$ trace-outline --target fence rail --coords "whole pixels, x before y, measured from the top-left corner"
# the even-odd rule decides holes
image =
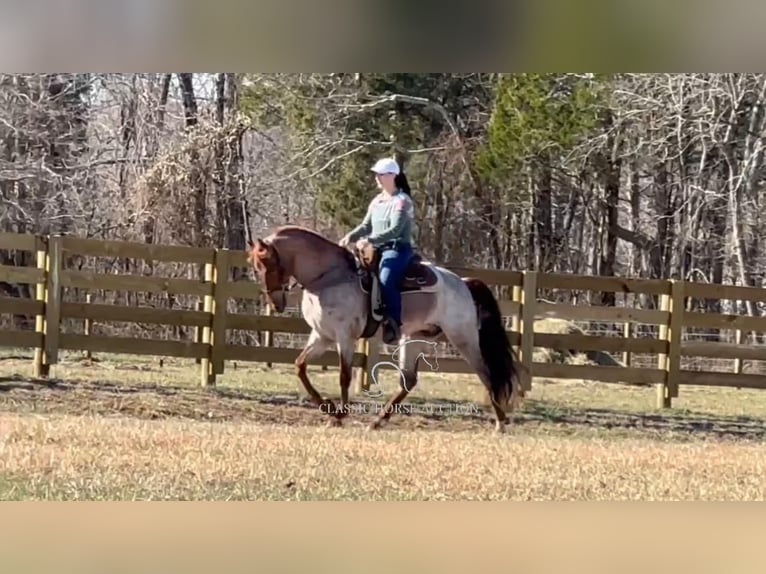
[[[28,251],[30,266],[0,265],[0,283],[33,285],[34,297],[0,296],[0,314],[35,316],[35,330],[10,328],[0,331],[0,347],[33,348],[35,376],[48,376],[61,350],[196,358],[199,365],[202,385],[214,385],[229,360],[291,364],[301,349],[271,346],[273,333],[307,334],[310,330],[302,318],[230,311],[231,300],[258,300],[262,295],[256,283],[248,279],[231,280],[231,268],[246,266],[244,253],[227,250],[157,245],[56,236],[41,236],[0,233],[0,250]],[[669,407],[683,385],[701,385],[766,389],[766,375],[744,373],[743,361],[766,361],[766,345],[744,344],[743,332],[766,333],[766,318],[726,313],[709,313],[687,310],[690,299],[766,302],[766,289],[668,280],[650,280],[466,268],[452,268],[458,275],[478,277],[491,285],[502,287],[511,295],[500,301],[501,312],[510,319],[509,338],[531,377],[656,385],[658,407]],[[131,259],[198,266],[198,278],[99,272],[77,268],[71,262],[78,257]],[[196,309],[172,309],[93,302],[91,294],[97,291],[137,292],[197,297]],[[92,334],[92,323],[141,323],[194,328],[195,336],[188,341]],[[639,294],[656,303],[648,308],[560,303],[543,300],[541,293],[550,290],[631,295]],[[533,353],[538,348],[575,352],[622,353],[624,365],[577,365],[535,361]],[[546,332],[538,330],[539,321],[548,319],[595,323],[623,323],[624,329],[615,336]],[[368,386],[368,368],[377,361],[389,359],[378,338],[361,343],[352,364],[360,369],[359,386]],[[734,330],[734,343],[684,340],[685,330],[702,328]],[[731,372],[682,368],[682,358],[691,356],[734,361]],[[230,330],[266,332],[267,347],[228,343]],[[463,359],[439,358],[440,372],[471,373]],[[86,322],[85,333],[68,332],[61,323],[72,319]],[[329,366],[338,364],[336,351],[329,351],[311,363]],[[637,356],[652,356],[651,367],[636,367],[630,363]],[[650,336],[637,336],[635,330],[640,324],[653,329]],[[70,300],[73,292],[86,292],[86,299]],[[526,378],[523,385],[529,390],[533,380]]]

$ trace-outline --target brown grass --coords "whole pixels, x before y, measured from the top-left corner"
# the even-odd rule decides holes
[[[387,428],[375,433],[363,432],[371,412],[353,413],[343,429],[324,428],[326,418],[301,396],[290,368],[229,365],[217,391],[198,390],[194,364],[120,358],[88,365],[71,359],[56,367],[52,385],[30,380],[28,361],[0,360],[0,499],[149,499],[396,500],[431,499],[530,500],[656,500],[660,499],[761,500],[766,492],[766,392],[684,388],[671,411],[653,411],[654,390],[592,383],[535,382],[532,393],[506,436],[493,435],[490,413],[482,408],[483,394],[475,378],[427,373],[408,404],[442,406],[443,413],[396,414]],[[313,368],[310,374],[322,392],[337,396],[337,373]],[[394,380],[390,375],[383,383],[393,390]],[[356,397],[356,405],[373,405]]]

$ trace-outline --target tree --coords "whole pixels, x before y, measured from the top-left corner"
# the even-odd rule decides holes
[[[564,210],[557,212],[556,206],[567,205],[565,196],[555,194],[554,181],[557,172],[567,173],[563,165],[567,158],[600,123],[600,115],[605,105],[602,99],[602,83],[596,78],[557,74],[514,74],[502,76],[497,83],[495,100],[487,131],[487,140],[477,160],[478,171],[486,185],[493,190],[492,195],[507,206],[510,211],[506,218],[513,219],[513,212],[528,211],[526,220],[529,236],[526,266],[546,271],[553,270],[564,245]],[[573,209],[575,199],[569,201],[569,209]]]

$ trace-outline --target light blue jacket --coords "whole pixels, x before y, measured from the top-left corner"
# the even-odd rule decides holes
[[[362,223],[349,233],[349,241],[354,242],[365,236],[376,247],[395,240],[399,243],[407,243],[414,246],[414,237],[417,230],[414,211],[414,204],[410,196],[401,191],[391,195],[381,191],[370,203]]]

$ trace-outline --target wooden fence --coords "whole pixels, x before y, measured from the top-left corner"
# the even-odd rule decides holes
[[[229,250],[155,245],[54,236],[40,236],[0,233],[0,250],[30,251],[35,266],[0,266],[0,283],[34,285],[34,298],[0,296],[0,314],[35,316],[35,330],[11,328],[0,331],[0,347],[33,348],[35,376],[47,376],[62,350],[194,358],[198,360],[202,385],[214,385],[227,361],[252,361],[266,363],[293,363],[301,349],[228,343],[228,333],[234,330],[306,334],[310,331],[302,318],[230,312],[230,301],[259,299],[262,293],[251,279],[231,280],[231,268],[246,266],[244,253]],[[766,317],[688,311],[690,299],[766,302],[766,289],[666,280],[649,280],[480,269],[452,268],[461,275],[478,277],[492,285],[503,286],[508,297],[501,299],[501,309],[510,321],[509,338],[531,377],[656,385],[658,407],[669,407],[683,385],[766,388],[766,375],[744,373],[743,362],[766,360],[766,345],[743,344],[742,332],[766,332]],[[201,278],[145,276],[73,269],[67,262],[74,256],[125,258],[197,265],[204,272]],[[99,335],[69,332],[61,326],[64,319],[77,319],[89,326],[93,322],[132,322],[195,328],[196,336],[185,340]],[[92,302],[91,292],[104,291],[158,293],[198,297],[199,305],[192,309],[173,309]],[[625,365],[579,365],[534,361],[534,348],[622,353]],[[544,301],[539,294],[557,291],[602,293],[609,292],[653,302],[638,308]],[[589,322],[622,323],[625,328],[608,336],[534,331],[539,320],[549,318]],[[380,360],[391,360],[377,339],[361,343],[352,364],[360,370],[359,385],[367,387],[367,367]],[[691,356],[730,360],[734,366],[729,372],[683,368],[682,358]],[[733,330],[733,342],[684,340],[684,331],[698,329]],[[439,358],[440,372],[470,373],[468,366],[461,358]],[[337,365],[337,354],[330,350],[311,364]],[[650,366],[635,367],[630,359],[642,355],[650,357]],[[638,336],[633,330],[639,326],[649,327],[648,336]],[[523,385],[531,389],[529,377]]]

